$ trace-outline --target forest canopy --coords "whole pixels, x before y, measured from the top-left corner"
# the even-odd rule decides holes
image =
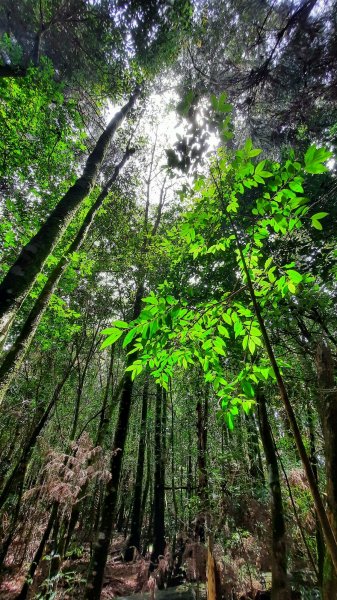
[[[128,597],[245,600],[337,599],[337,423],[336,218],[337,70],[336,1],[240,0],[2,0],[0,8],[0,595],[7,600]]]

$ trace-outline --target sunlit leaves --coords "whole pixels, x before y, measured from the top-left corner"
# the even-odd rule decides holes
[[[305,172],[312,174],[316,174],[323,173],[327,171],[327,167],[323,163],[331,157],[332,153],[324,148],[317,148],[313,144],[307,151],[304,156],[305,166]]]
[[[256,385],[275,376],[264,353],[264,337],[257,319],[248,281],[253,285],[255,297],[271,324],[275,321],[280,300],[295,295],[313,281],[312,276],[297,271],[295,262],[280,264],[270,255],[266,242],[272,236],[281,238],[303,227],[309,208],[304,192],[305,172],[322,172],[319,166],[329,155],[326,151],[311,149],[306,155],[305,169],[293,158],[282,165],[264,160],[255,165],[251,160],[261,152],[254,148],[250,139],[243,148],[237,151],[232,162],[221,149],[217,158],[210,165],[211,176],[199,178],[194,188],[196,196],[190,208],[168,236],[169,242],[164,249],[177,261],[187,255],[200,265],[205,257],[214,264],[227,256],[229,264],[235,265],[238,286],[234,289],[227,289],[225,280],[223,292],[213,298],[211,288],[208,298],[194,302],[181,289],[177,300],[173,286],[167,282],[160,286],[157,295],[153,292],[143,299],[145,306],[138,319],[131,323],[122,345],[129,350],[128,354],[137,353],[137,360],[128,368],[134,378],[148,365],[156,382],[166,387],[175,370],[201,367],[206,382],[211,384],[223,411],[229,429],[234,427],[234,419],[241,408],[247,413],[254,402]],[[254,190],[254,199],[250,218],[241,219],[245,209],[245,190]],[[227,375],[239,367],[233,366],[233,348],[241,360],[242,369],[233,377]],[[317,213],[310,218],[314,227],[321,228],[320,222],[328,213]],[[118,330],[106,331],[107,335],[118,338],[125,325],[115,324]],[[219,99],[214,99],[213,104],[218,106]]]

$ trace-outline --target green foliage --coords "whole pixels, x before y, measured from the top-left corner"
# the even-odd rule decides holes
[[[0,182],[4,199],[0,229],[0,249],[2,253],[2,271],[12,262],[17,248],[28,242],[48,213],[74,180],[76,163],[86,148],[84,141],[86,136],[75,102],[70,99],[65,99],[63,85],[55,81],[53,69],[47,60],[43,60],[40,69],[30,68],[24,78],[0,78]]]
[[[264,160],[258,163],[252,161],[260,152],[248,139],[246,144],[230,158],[222,149],[212,161],[208,178],[200,178],[195,182],[193,202],[190,209],[170,232],[163,244],[176,265],[191,254],[196,265],[209,255],[213,255],[213,264],[235,256],[233,266],[236,276],[235,286],[228,290],[226,279],[214,298],[210,288],[207,299],[199,302],[187,298],[183,289],[178,295],[172,282],[166,281],[154,292],[143,299],[145,305],[138,319],[130,323],[127,331],[126,322],[113,322],[113,328],[103,331],[108,336],[101,347],[107,347],[125,334],[123,346],[129,348],[129,354],[137,353],[137,359],[127,368],[133,380],[144,368],[149,367],[157,383],[168,389],[169,379],[173,377],[175,368],[186,369],[193,365],[201,367],[206,381],[212,384],[229,428],[233,429],[233,420],[241,407],[247,414],[254,403],[254,386],[275,377],[265,354],[263,335],[256,317],[249,288],[248,275],[263,314],[271,329],[278,323],[280,305],[313,284],[313,276],[298,272],[295,262],[281,263],[269,255],[270,242],[281,243],[307,224],[310,211],[309,200],[302,194],[306,173],[323,173],[326,169],[323,163],[331,155],[324,150],[311,147],[305,157],[304,166],[292,157],[282,165]],[[310,218],[315,228],[327,213],[317,213]],[[287,368],[287,363],[279,359],[280,365]],[[233,347],[236,355],[233,361]]]

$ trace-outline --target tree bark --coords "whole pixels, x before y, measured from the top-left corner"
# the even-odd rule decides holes
[[[158,565],[158,557],[164,555],[166,543],[165,540],[165,446],[166,412],[166,395],[161,387],[157,386],[156,394],[155,421],[155,432],[154,455],[155,462],[154,483],[153,516],[153,550],[151,555],[150,572],[154,570]]]
[[[90,192],[95,182],[110,143],[117,129],[121,124],[128,113],[133,107],[140,91],[137,87],[129,100],[115,115],[99,138],[94,149],[88,157],[83,173],[62,198],[33,238],[24,246],[15,262],[9,270],[0,285],[0,339],[5,338],[18,309],[35,281],[37,275],[41,270],[46,260],[77,211],[82,202]]]
[[[106,433],[107,428],[110,421],[111,413],[113,407],[121,392],[121,383],[119,383],[112,395],[110,403],[110,410],[107,415],[109,392],[112,381],[112,374],[114,354],[114,345],[111,349],[110,361],[108,374],[99,424],[95,443],[95,447],[102,446]],[[66,553],[76,526],[83,508],[83,501],[86,496],[89,483],[88,480],[81,490],[78,501],[72,508],[64,546],[64,553]]]
[[[289,586],[287,572],[287,561],[286,532],[284,514],[277,458],[270,429],[266,406],[265,398],[262,392],[258,392],[257,400],[258,404],[259,420],[260,433],[265,455],[269,477],[269,483],[271,499],[272,542],[272,600],[290,600],[291,596],[291,592]]]
[[[265,480],[260,450],[257,426],[256,425],[254,414],[245,415],[245,421],[247,425],[248,436],[248,454],[250,465],[249,472],[252,480],[256,482],[257,486],[264,486]]]
[[[19,594],[15,600],[26,600],[29,592],[30,583],[33,579],[35,572],[42,557],[45,546],[57,517],[59,504],[54,502],[52,510],[49,519],[38,548],[35,554],[26,577],[26,580]]]
[[[124,561],[132,561],[134,557],[134,548],[139,552],[141,551],[140,545],[142,521],[143,516],[141,510],[143,481],[146,437],[148,401],[149,383],[148,376],[146,373],[143,390],[142,401],[141,423],[136,475],[134,490],[133,502],[131,520],[131,527],[130,536],[128,542],[128,547],[124,555]]]
[[[16,341],[5,357],[0,369],[0,406],[8,389],[18,372],[29,348],[41,320],[48,306],[51,297],[68,265],[71,255],[80,248],[90,229],[97,213],[108,194],[112,185],[116,180],[123,166],[130,156],[134,153],[134,149],[129,149],[125,153],[121,161],[115,168],[112,176],[104,187],[93,205],[88,212],[75,238],[56,266],[49,275],[48,279],[27,318]]]
[[[196,408],[197,416],[197,448],[198,452],[197,456],[198,484],[197,492],[199,497],[201,510],[198,516],[195,531],[197,538],[202,543],[206,543],[206,514],[208,506],[208,482],[206,458],[207,454],[207,441],[208,419],[208,396],[206,392],[204,404],[201,397],[199,397]]]
[[[89,571],[88,583],[85,596],[87,600],[99,600],[103,583],[104,570],[106,564],[116,509],[124,449],[127,435],[128,425],[131,406],[131,401],[133,384],[129,371],[125,376],[123,391],[121,397],[118,419],[114,438],[110,469],[111,478],[107,485],[103,506],[101,522],[99,527],[98,538],[94,546],[93,555]]]
[[[112,451],[110,467],[111,478],[106,487],[106,492],[103,504],[102,515],[98,534],[98,538],[94,546],[92,558],[89,568],[89,572],[85,598],[88,600],[99,600],[103,583],[105,565],[107,561],[110,542],[114,520],[116,515],[116,511],[122,463],[127,436],[131,406],[133,383],[129,370],[123,375],[123,387],[121,395],[119,410]],[[140,283],[136,292],[133,313],[133,319],[135,319],[140,315],[141,302],[144,292],[144,288],[143,283]],[[135,354],[128,357],[127,365],[132,364],[135,359]]]
[[[337,419],[337,391],[335,385],[333,362],[330,348],[325,342],[321,342],[317,350],[317,368],[319,392],[319,410],[322,422],[324,441],[325,464],[327,481],[327,486],[326,490],[327,498],[327,513],[330,524],[335,536],[337,536],[337,435],[336,427]],[[332,562],[331,557],[327,552],[324,561],[322,591],[323,600],[337,600],[337,574]]]
[[[316,547],[317,559],[318,581],[319,587],[322,588],[323,582],[324,563],[325,549],[324,539],[321,527],[318,518],[316,511],[315,510],[316,532]],[[314,424],[313,415],[313,411],[308,400],[308,423],[310,446],[310,461],[316,481],[318,482],[317,455],[316,451],[315,436]]]

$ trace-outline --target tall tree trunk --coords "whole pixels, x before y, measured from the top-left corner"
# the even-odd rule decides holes
[[[131,404],[133,384],[130,374],[126,373],[124,381],[124,385],[121,397],[118,419],[114,439],[110,467],[111,478],[106,487],[106,493],[103,504],[102,515],[98,534],[98,538],[94,546],[93,554],[89,574],[86,595],[86,600],[99,600],[103,583],[104,570],[106,564],[112,531],[116,510],[122,462],[127,434]]]
[[[147,453],[146,463],[147,461],[146,470],[146,476],[142,498],[141,503],[141,509],[142,520],[144,517],[146,508],[149,495],[152,498],[151,485],[151,454],[150,445],[151,444],[147,443]],[[148,516],[148,525],[147,530],[146,537],[143,541],[142,554],[145,555],[148,544],[152,538],[152,506],[153,504],[150,500],[150,513]],[[147,440],[149,440],[149,432],[147,432]]]
[[[266,402],[263,393],[259,391],[257,396],[259,416],[259,427],[268,470],[271,501],[272,541],[272,600],[290,600],[291,596],[291,592],[289,586],[287,572],[287,560],[286,533],[283,506],[277,458],[270,429],[266,407]]]
[[[153,549],[151,557],[150,571],[154,570],[158,564],[158,556],[164,555],[166,542],[165,541],[165,446],[166,414],[167,410],[166,393],[161,387],[157,385],[156,395],[155,420],[155,435],[154,454],[155,462],[154,483],[153,516]]]
[[[141,422],[137,464],[136,477],[133,499],[130,536],[128,542],[128,547],[125,553],[124,558],[125,561],[133,560],[135,548],[139,552],[141,551],[140,547],[142,520],[143,516],[141,510],[143,480],[145,452],[146,436],[147,422],[148,400],[149,384],[148,375],[146,374],[143,388],[142,401]]]
[[[208,396],[207,392],[203,403],[201,395],[198,399],[196,410],[197,416],[197,448],[198,452],[197,457],[198,486],[197,491],[200,502],[200,512],[197,519],[196,528],[196,535],[200,542],[205,543],[206,539],[206,534],[205,530],[206,526],[206,514],[208,507],[208,482],[206,458],[207,456],[207,439],[208,417]]]
[[[26,580],[19,594],[16,598],[16,600],[26,600],[29,592],[29,588],[34,577],[35,572],[42,557],[46,543],[52,530],[55,521],[57,517],[59,507],[58,503],[54,502],[48,522],[39,545],[36,551],[32,562],[27,573]]]
[[[114,520],[116,515],[116,510],[124,450],[127,437],[132,398],[133,382],[129,370],[123,375],[123,387],[121,395],[118,418],[114,438],[110,466],[110,470],[111,478],[106,487],[106,492],[103,504],[102,515],[97,540],[94,546],[92,558],[89,569],[88,581],[86,591],[86,600],[99,600],[103,583],[104,571],[108,556],[108,553]],[[143,283],[140,283],[136,292],[133,313],[133,319],[136,319],[140,313],[141,302],[144,292],[144,288]],[[135,358],[134,354],[128,357],[127,365],[132,364]]]
[[[22,496],[23,492],[25,476],[25,471],[21,471],[21,481],[17,482],[18,486],[17,495],[14,511],[10,524],[10,528],[6,538],[2,543],[0,547],[0,571],[2,567],[6,558],[7,554],[15,533],[17,526],[20,512]]]
[[[87,197],[95,183],[96,179],[110,143],[117,129],[121,124],[128,113],[133,107],[140,91],[137,87],[129,100],[115,115],[99,138],[94,149],[88,157],[83,173],[62,198],[33,238],[24,246],[15,262],[5,276],[0,286],[0,339],[6,335],[18,309],[35,281],[36,277],[41,270],[46,260],[77,211],[83,200]]]
[[[125,153],[121,161],[115,168],[112,176],[106,184],[85,217],[81,226],[77,233],[75,238],[50,274],[47,281],[35,302],[22,327],[20,333],[13,346],[6,355],[0,369],[0,405],[9,387],[19,370],[29,348],[41,320],[48,306],[51,297],[68,265],[71,255],[80,248],[90,229],[97,213],[108,194],[112,185],[118,177],[120,171],[130,156],[134,153],[134,149],[128,149]]]
[[[321,417],[324,440],[324,445],[325,463],[327,482],[327,512],[331,527],[337,538],[337,432],[336,428],[337,418],[337,394],[334,377],[333,362],[330,347],[323,341],[319,346],[317,352],[317,368],[319,392],[319,409]],[[326,554],[324,562],[322,589],[323,595],[323,600],[333,600],[337,599],[337,574],[332,562],[330,555]]]
[[[283,377],[280,370],[270,339],[262,312],[255,291],[239,237],[234,224],[231,220],[233,230],[239,255],[242,263],[244,275],[246,280],[249,293],[256,317],[260,327],[265,348],[276,379],[281,399],[285,408],[289,423],[294,436],[295,443],[305,471],[315,508],[324,536],[327,548],[330,555],[334,570],[337,574],[337,545],[336,534],[328,518],[319,489],[302,437]]]
[[[324,540],[321,527],[315,510],[316,532],[316,545],[317,559],[318,581],[319,587],[322,588],[323,582],[324,560],[325,553],[325,549]],[[315,440],[314,419],[313,411],[309,401],[307,410],[308,414],[308,423],[310,446],[310,460],[317,483],[318,481],[317,457]]]
[[[245,421],[247,425],[248,436],[248,454],[249,458],[250,466],[249,472],[252,479],[257,485],[265,485],[265,480],[260,450],[258,432],[255,420],[254,413],[245,416]]]

